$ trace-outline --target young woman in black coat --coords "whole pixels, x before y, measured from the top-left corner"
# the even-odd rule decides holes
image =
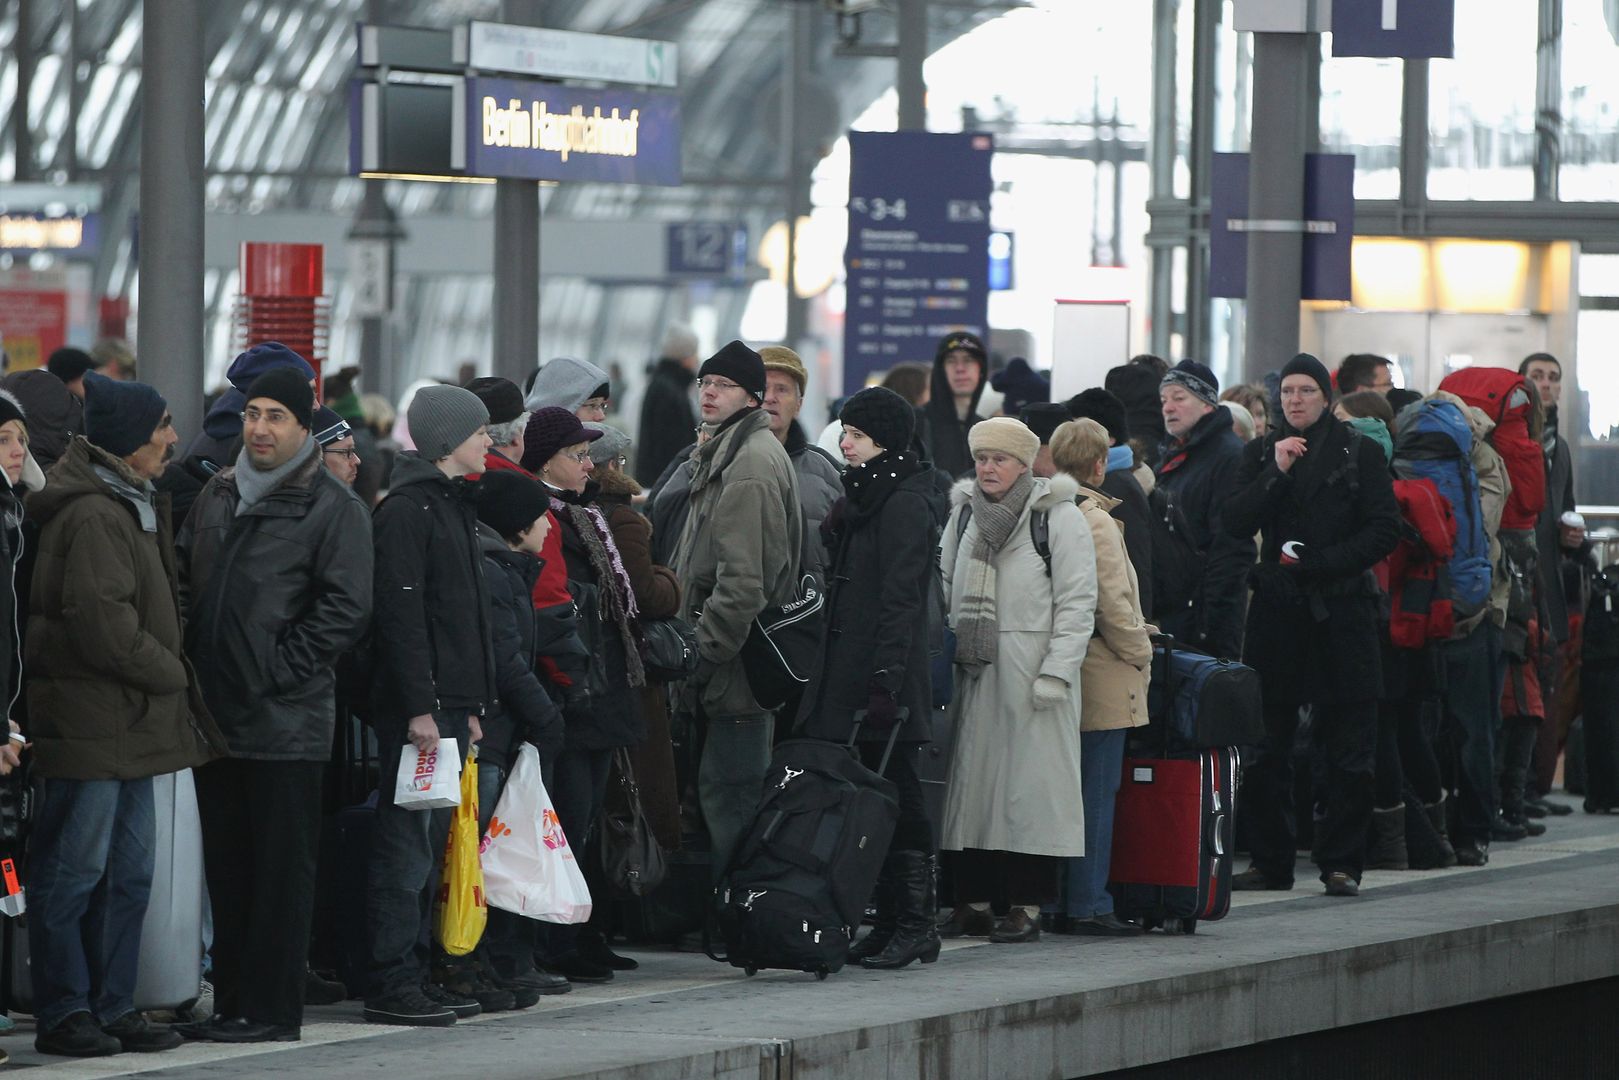
[[[928,740],[931,697],[927,618],[937,536],[945,512],[929,470],[909,450],[914,428],[914,411],[898,394],[880,387],[863,390],[849,399],[839,415],[845,431],[839,445],[849,466],[843,476],[844,494],[821,527],[832,557],[828,580],[829,618],[821,662],[804,695],[798,725],[807,736],[842,742],[853,736],[857,711],[865,714],[858,736],[863,761],[876,770],[896,724],[900,730],[884,774],[899,790],[900,818],[877,885],[877,927],[849,953],[868,968],[901,968],[918,959],[929,964],[938,957],[934,839],[915,765],[917,746]]]

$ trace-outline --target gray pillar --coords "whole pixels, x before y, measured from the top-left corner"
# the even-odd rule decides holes
[[[928,52],[928,23],[927,0],[898,0],[897,18],[898,24],[897,74],[896,85],[898,100],[898,131],[926,131],[926,89],[923,68]]]
[[[1201,217],[1209,211],[1211,196],[1211,175],[1215,125],[1217,118],[1217,75],[1219,60],[1216,47],[1221,5],[1217,0],[1194,0],[1192,117],[1190,127],[1190,202],[1195,213]],[[1209,246],[1207,232],[1193,232],[1187,251],[1184,351],[1186,356],[1206,361],[1209,357],[1211,309],[1208,279]]]
[[[1307,113],[1318,105],[1308,97],[1311,34],[1255,33],[1253,110],[1250,162],[1249,219],[1262,224],[1248,235],[1248,254],[1244,380],[1254,382],[1286,363],[1299,348],[1304,199],[1304,162],[1309,126]],[[1265,223],[1273,223],[1274,231],[1267,230]]]
[[[358,362],[366,390],[378,393],[395,402],[405,385],[399,369],[399,359],[391,347],[391,314],[361,317]],[[397,304],[395,274],[397,241],[403,237],[396,215],[386,199],[386,180],[365,180],[362,200],[349,234],[350,240],[380,240],[387,244],[387,274],[386,291],[392,302]]]
[[[138,375],[165,395],[183,444],[199,431],[203,413],[203,363],[204,54],[203,31],[206,15],[204,0],[165,0],[142,5],[143,64],[140,91],[141,124],[138,355]]]
[[[1153,52],[1152,119],[1149,147],[1151,198],[1155,204],[1174,199],[1174,170],[1176,150],[1176,28],[1180,0],[1153,0]],[[1153,245],[1150,249],[1151,275],[1149,314],[1150,337],[1149,350],[1156,355],[1168,357],[1173,326],[1173,247]]]
[[[809,212],[808,193],[811,166],[803,144],[806,136],[799,106],[808,78],[812,8],[805,4],[786,4],[788,25],[785,44],[787,54],[781,98],[781,155],[784,180],[784,209],[787,228],[786,279],[786,323],[784,339],[788,347],[798,349],[807,332],[808,305],[797,296],[796,262],[797,252],[797,220]]]
[[[1559,197],[1559,173],[1562,123],[1561,108],[1562,83],[1560,62],[1563,27],[1563,0],[1539,0],[1536,102],[1536,147],[1534,181],[1534,200],[1539,201],[1556,201]]]
[[[34,145],[29,100],[37,64],[37,53],[33,46],[34,30],[35,0],[18,0],[17,19],[14,42],[17,66],[17,92],[14,99],[12,123],[15,164],[15,179],[20,182],[34,179]]]
[[[511,379],[520,386],[540,361],[539,321],[540,311],[540,208],[538,183],[526,180],[502,179],[496,181],[492,319],[493,373]],[[541,5],[533,0],[501,0],[501,21],[514,24],[538,25]]]
[[[1404,59],[1400,159],[1400,203],[1402,214],[1419,215],[1426,203],[1426,182],[1428,157],[1429,59]]]
[[[64,137],[65,147],[64,167],[69,181],[78,180],[78,133],[81,96],[78,74],[81,52],[79,36],[80,26],[77,0],[70,0],[66,8],[68,33],[67,80],[67,119]]]

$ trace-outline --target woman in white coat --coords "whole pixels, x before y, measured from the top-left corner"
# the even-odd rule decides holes
[[[968,434],[976,473],[953,491],[954,510],[942,536],[941,565],[956,640],[955,745],[951,760],[940,848],[947,853],[957,907],[941,926],[942,936],[984,934],[1001,943],[1038,940],[1040,906],[1057,898],[1058,858],[1085,855],[1081,771],[1081,670],[1094,625],[1097,585],[1093,540],[1075,502],[1079,487],[1070,477],[1037,478],[1029,471],[1040,446],[1038,437],[1016,419],[997,418],[977,423]],[[1006,918],[995,924],[989,906],[998,896],[1011,906]]]

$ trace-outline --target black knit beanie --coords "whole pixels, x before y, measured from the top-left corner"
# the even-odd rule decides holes
[[[1125,404],[1118,396],[1104,388],[1094,387],[1083,391],[1068,400],[1067,406],[1073,418],[1090,418],[1103,426],[1115,446],[1122,446],[1129,442],[1130,432]]]
[[[1280,378],[1284,379],[1291,375],[1306,375],[1316,381],[1328,403],[1332,402],[1334,394],[1331,377],[1327,369],[1314,355],[1300,352],[1281,369]]]
[[[529,527],[549,508],[549,496],[539,482],[515,470],[499,469],[484,473],[476,486],[476,512],[480,521],[496,531],[503,539],[510,540]]]
[[[265,398],[283,404],[305,430],[311,428],[314,408],[314,395],[307,376],[294,367],[280,366],[269,369],[255,379],[244,393],[247,404],[258,398]]]
[[[1041,445],[1048,445],[1057,427],[1073,418],[1068,407],[1063,404],[1044,402],[1036,402],[1025,405],[1018,419],[1038,436]]]
[[[915,426],[915,410],[900,394],[883,387],[868,387],[849,397],[838,414],[840,422],[863,432],[885,450],[903,451],[909,448]]]
[[[712,375],[727,379],[746,390],[762,404],[766,389],[765,368],[760,354],[740,341],[732,340],[704,362],[699,371],[699,378]]]

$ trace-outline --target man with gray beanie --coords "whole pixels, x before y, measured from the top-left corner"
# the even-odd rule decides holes
[[[711,870],[718,877],[752,818],[771,749],[773,718],[753,697],[739,654],[754,620],[765,608],[791,601],[798,578],[803,519],[795,470],[785,448],[772,432],[762,405],[766,394],[766,371],[761,355],[740,341],[732,341],[706,361],[700,371],[700,410],[704,423],[716,425],[715,433],[694,453],[689,512],[671,565],[684,590],[682,614],[696,626],[700,663],[679,694],[680,707],[707,728],[698,777],[699,799],[710,837]]]
[[[196,781],[214,923],[213,964],[216,1001],[214,1017],[184,1032],[218,1042],[292,1041],[298,1037],[303,1016],[307,945],[313,913],[322,784],[334,737],[337,657],[360,641],[370,615],[373,560],[370,516],[353,492],[323,466],[321,447],[312,433],[315,398],[302,372],[282,365],[263,372],[244,391],[242,449],[235,462],[205,485],[177,542],[188,653],[198,673],[201,693],[229,745],[231,756],[197,770]]]
[[[1217,402],[1219,382],[1207,366],[1185,359],[1162,377],[1159,394],[1166,435],[1160,451],[1156,485],[1149,499],[1152,511],[1152,621],[1187,646],[1221,657],[1236,658],[1241,652],[1247,574],[1257,555],[1253,538],[1232,536],[1222,526],[1222,515],[1240,464],[1242,445],[1233,431],[1231,413]]]
[[[443,1026],[483,1010],[479,999],[450,992],[428,981],[433,887],[453,811],[401,809],[393,804],[393,781],[406,742],[428,753],[444,738],[457,740],[460,758],[482,737],[480,719],[496,699],[490,600],[483,572],[473,487],[463,478],[485,469],[488,411],[475,393],[462,387],[435,385],[419,390],[407,410],[408,431],[417,448],[397,455],[388,495],[374,512],[374,649],[373,720],[381,750],[381,783],[370,862],[367,904],[369,963],[365,1018],[376,1023]],[[490,987],[489,1006],[511,1008],[513,995]]]

